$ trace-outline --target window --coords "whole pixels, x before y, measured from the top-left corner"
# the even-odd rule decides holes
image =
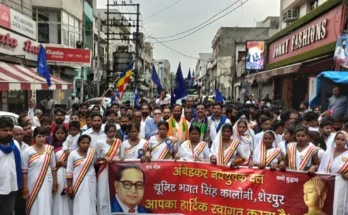
[[[316,9],[319,5],[319,0],[315,0],[311,2],[310,5],[311,6],[310,9],[312,10]]]
[[[66,12],[62,12],[62,44],[65,45],[69,46],[68,26],[69,20],[69,16]]]

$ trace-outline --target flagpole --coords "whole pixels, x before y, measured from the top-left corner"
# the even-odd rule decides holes
[[[110,87],[102,94],[101,98],[103,98],[107,92],[111,90],[112,87]],[[117,78],[112,84],[111,86],[114,86],[115,85],[117,81],[119,81],[120,78]]]
[[[34,98],[34,94],[36,94],[35,89],[36,91],[36,83],[37,71],[37,67],[36,69],[36,73],[35,71],[33,86],[31,100],[35,99]]]

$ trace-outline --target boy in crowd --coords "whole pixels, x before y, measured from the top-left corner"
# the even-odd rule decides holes
[[[78,149],[77,141],[80,135],[80,122],[76,121],[74,121],[69,123],[69,135],[63,144],[63,147],[64,153],[68,153],[72,151],[74,151]]]

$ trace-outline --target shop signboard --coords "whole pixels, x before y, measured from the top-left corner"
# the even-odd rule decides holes
[[[39,50],[39,43],[4,29],[0,28],[0,53],[16,56],[25,56],[25,59],[35,61],[37,61]],[[62,66],[69,66],[80,67],[78,66],[91,67],[90,59],[91,61],[91,51],[89,50],[68,48],[60,47],[55,47],[58,45],[43,44],[46,49],[47,63]]]
[[[0,26],[10,29],[14,31],[32,39],[36,40],[37,25],[35,21],[28,17],[18,12],[17,11],[2,4],[0,4]]]
[[[324,46],[334,42],[337,40],[337,35],[341,34],[340,33],[342,12],[342,6],[340,5],[327,12],[303,26],[293,31],[287,35],[271,43],[269,47],[268,63],[271,64],[305,53],[313,51],[313,50]]]

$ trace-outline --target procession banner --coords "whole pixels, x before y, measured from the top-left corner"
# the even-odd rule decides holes
[[[135,213],[180,214],[259,215],[302,215],[314,210],[318,214],[338,214],[336,210],[342,210],[344,203],[338,202],[345,198],[335,197],[335,186],[339,183],[343,191],[347,183],[339,176],[326,174],[308,175],[307,173],[293,172],[271,171],[267,169],[252,169],[246,168],[232,169],[228,167],[200,163],[186,162],[159,161],[150,163],[130,162],[109,164],[110,209],[112,214],[129,214],[128,208],[136,208]]]

